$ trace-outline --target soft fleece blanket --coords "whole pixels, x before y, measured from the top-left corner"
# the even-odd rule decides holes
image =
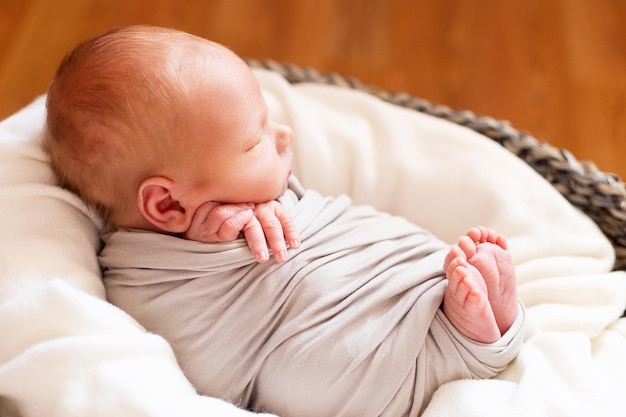
[[[300,232],[302,246],[284,263],[257,263],[244,240],[208,245],[161,234],[125,229],[104,233],[105,246],[100,257],[108,299],[142,323],[148,329],[169,340],[183,370],[200,393],[230,400],[255,410],[268,410],[283,416],[358,416],[362,417],[418,415],[442,381],[494,377],[516,356],[523,340],[521,307],[516,321],[502,339],[488,345],[471,342],[454,328],[440,309],[447,283],[442,268],[449,247],[427,231],[401,218],[376,211],[370,206],[353,206],[346,195],[335,198],[305,191],[293,176],[288,191],[279,198]]]
[[[327,194],[349,193],[357,203],[367,203],[405,217],[450,242],[476,223],[492,227],[506,235],[517,266],[520,295],[526,307],[529,329],[519,357],[495,379],[458,381],[439,387],[425,411],[424,416],[574,416],[625,415],[626,359],[626,322],[619,318],[626,305],[626,278],[623,272],[610,272],[614,254],[609,244],[592,222],[571,207],[554,189],[519,160],[485,138],[459,126],[387,104],[360,92],[309,84],[291,86],[275,73],[256,71],[274,117],[294,126],[295,172],[305,186]],[[0,324],[0,415],[10,415],[15,405],[24,416],[247,416],[251,414],[224,401],[198,395],[182,373],[167,342],[146,332],[132,318],[106,302],[97,260],[99,222],[75,197],[57,187],[39,145],[45,110],[40,98],[0,125]]]

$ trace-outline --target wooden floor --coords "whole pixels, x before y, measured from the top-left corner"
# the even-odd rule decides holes
[[[528,131],[538,138],[572,151],[578,159],[594,161],[600,169],[626,176],[626,0],[610,0],[251,0],[0,0],[0,118],[4,118],[44,92],[59,60],[79,40],[113,26],[141,23],[175,27],[224,43],[242,56],[290,62],[355,77],[384,89],[403,91],[443,104],[510,121],[516,128]]]

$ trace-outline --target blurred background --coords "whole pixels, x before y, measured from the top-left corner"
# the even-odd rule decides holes
[[[438,103],[509,121],[513,126],[555,146],[569,150],[580,160],[591,160],[603,171],[626,176],[626,1],[620,0],[265,0],[0,0],[0,119],[5,118],[45,91],[61,58],[77,42],[113,26],[141,23],[173,27],[223,43],[241,56],[287,62],[360,79],[363,83],[394,91],[402,91]]]

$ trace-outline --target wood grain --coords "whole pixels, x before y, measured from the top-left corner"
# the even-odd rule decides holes
[[[243,56],[261,59],[268,58],[359,78],[363,82],[388,90],[403,91],[437,102],[510,121],[514,126],[556,146],[568,149],[580,160],[593,160],[603,171],[614,172],[626,179],[626,39],[626,2],[619,0],[529,0],[522,2],[494,0],[244,0],[0,0],[0,118],[4,118],[44,92],[60,59],[78,41],[113,26],[141,23],[173,27],[221,42]]]

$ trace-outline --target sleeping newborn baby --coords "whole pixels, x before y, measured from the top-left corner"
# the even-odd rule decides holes
[[[100,256],[108,299],[132,315],[149,330],[165,337],[171,345],[184,372],[200,393],[232,401],[242,407],[289,416],[416,416],[424,409],[437,386],[461,378],[492,378],[518,354],[523,338],[524,312],[517,299],[514,267],[503,237],[483,227],[472,228],[452,247],[405,219],[353,204],[347,196],[328,197],[302,187],[291,172],[291,129],[270,119],[258,83],[245,63],[225,47],[185,33],[161,28],[139,26],[112,30],[78,46],[62,63],[48,93],[46,149],[62,184],[76,192],[110,222],[102,237],[105,244]],[[275,256],[270,259],[264,239]]]

